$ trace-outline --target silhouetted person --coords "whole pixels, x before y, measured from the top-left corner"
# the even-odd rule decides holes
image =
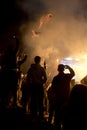
[[[22,58],[19,56],[17,56],[17,62],[16,60],[17,67],[18,79],[20,83],[21,77],[21,72],[22,74],[21,70],[21,66],[27,59],[27,55],[23,55],[25,56]]]
[[[18,78],[17,73],[16,56],[18,55],[16,55],[18,51],[19,47],[19,41],[17,37],[16,39],[16,36],[11,37],[16,40],[16,44],[14,48],[13,45],[9,44],[11,45],[8,45],[8,47],[5,53],[3,60],[3,68],[2,66],[3,70],[3,81],[2,85],[3,89],[3,99],[2,99],[5,106],[7,106],[9,101],[8,101],[11,95],[13,96],[14,102],[14,107],[16,104],[16,98],[17,86]]]
[[[54,117],[54,123],[55,127],[59,130],[61,129],[61,111],[62,107],[66,105],[69,99],[70,91],[70,82],[73,77],[75,74],[73,70],[70,66],[66,65],[66,66],[62,64],[59,64],[58,67],[58,73],[57,75],[53,77],[52,84],[52,91],[53,91],[55,95],[55,99],[54,103],[55,101],[54,108],[55,112]],[[69,70],[69,73],[64,73],[64,70],[67,69]],[[49,111],[49,121],[51,117],[50,118],[51,114],[50,116],[51,111]]]
[[[66,109],[65,107],[63,113],[62,118],[63,130],[80,130],[87,129],[87,119],[86,121],[87,115],[87,86],[82,84],[76,84],[72,89],[71,91],[69,103],[67,104]]]
[[[30,85],[31,100],[30,105],[30,110],[31,118],[33,119],[37,117],[38,115],[40,119],[43,119],[43,114],[44,110],[43,105],[44,91],[43,84],[46,82],[47,78],[45,69],[40,65],[41,59],[41,57],[39,56],[35,56],[34,58],[34,62],[36,63],[32,64],[31,65],[31,66],[28,71],[27,75],[27,79],[28,85]],[[38,114],[39,112],[39,116]]]
[[[17,90],[17,101],[18,103],[22,103],[21,98],[18,98],[18,97],[20,97],[20,94],[19,93],[21,92],[22,93],[22,87],[23,85],[22,85],[23,83],[22,82],[24,81],[24,76],[21,70],[21,66],[27,60],[27,55],[24,54],[23,58],[21,58],[21,56],[18,55],[17,57],[18,90]],[[18,95],[19,95],[19,96]],[[20,99],[20,100],[19,99]],[[21,104],[20,105],[21,105]]]
[[[27,55],[24,54],[24,57],[22,58],[19,56],[17,56],[17,67],[18,71],[22,71],[20,69],[22,68],[20,68],[23,63],[27,60]]]

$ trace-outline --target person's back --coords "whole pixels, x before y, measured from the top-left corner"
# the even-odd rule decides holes
[[[59,64],[58,69],[58,73],[59,71],[58,75],[57,75],[53,78],[52,85],[53,90],[56,95],[58,100],[62,101],[63,100],[68,100],[70,92],[70,82],[73,77],[75,74],[72,68],[67,65],[65,66],[61,64]],[[70,72],[68,73],[64,73],[65,68],[66,69],[69,69]]]
[[[72,78],[75,74],[73,70],[70,66],[66,65],[66,66],[62,64],[59,64],[58,67],[57,71],[58,69],[58,74],[55,76],[54,77],[52,81],[52,89],[55,94],[56,98],[55,104],[55,108],[53,109],[55,109],[54,122],[55,126],[60,129],[61,129],[61,113],[62,107],[64,107],[67,103],[69,99],[70,91],[70,82]],[[69,70],[69,73],[64,73],[64,70],[67,69]]]
[[[39,111],[39,115],[42,119],[43,115],[43,101],[44,91],[43,84],[46,82],[47,78],[45,70],[40,64],[41,58],[40,56],[35,56],[34,61],[36,63],[32,64],[31,65],[31,66],[28,71],[27,78],[28,83],[31,87],[30,92],[31,90],[31,101],[30,110],[32,117],[38,116],[37,115],[37,111]]]
[[[28,78],[31,78],[33,84],[44,84],[46,82],[46,78],[44,68],[39,64],[32,64],[30,70],[29,68],[29,73],[27,74],[31,77]],[[45,77],[45,78],[44,79],[44,77]]]

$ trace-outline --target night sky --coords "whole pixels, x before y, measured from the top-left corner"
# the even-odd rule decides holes
[[[26,19],[27,15],[26,17],[26,13],[25,15],[24,13],[18,6],[15,0],[7,0],[9,1],[3,0],[4,1],[0,2],[0,34],[2,41],[5,37],[6,39],[6,35],[8,38],[9,33],[18,33],[18,28],[20,24],[21,21],[25,19]]]
[[[44,6],[42,2],[39,2],[39,0],[24,0],[26,1],[22,0],[10,0],[6,1],[8,0],[4,0],[0,2],[0,29],[1,27],[0,32],[1,34],[6,31],[7,31],[7,29],[13,25],[21,24],[23,22],[27,20],[33,20],[35,19],[35,15],[38,15],[36,14],[41,13],[41,10],[45,10],[44,9],[43,5]],[[25,7],[26,6],[28,7]]]

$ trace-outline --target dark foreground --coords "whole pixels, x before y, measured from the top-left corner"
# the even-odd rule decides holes
[[[47,121],[45,120],[47,119],[45,119],[41,121],[38,119],[33,120],[33,122],[30,118],[30,115],[29,114],[25,114],[24,110],[22,109],[24,108],[17,107],[15,108],[4,109],[0,110],[0,128],[1,126],[0,130],[1,129],[5,130],[3,129],[14,130],[12,129],[17,130],[40,130],[38,129],[43,130],[41,129],[46,130],[52,130],[54,129],[52,125],[49,125]]]

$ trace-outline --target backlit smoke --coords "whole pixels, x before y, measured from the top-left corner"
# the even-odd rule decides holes
[[[70,64],[76,72],[76,76],[77,80],[81,79],[87,74],[86,70],[87,62],[87,7],[86,9],[87,2],[84,0],[83,1],[79,0],[40,0],[42,1],[34,0],[29,0],[31,1],[26,0],[26,1],[19,2],[18,4],[22,10],[24,10],[29,16],[29,21],[27,21],[20,27],[20,31],[22,35],[23,49],[23,51],[27,53],[29,58],[28,59],[26,63],[26,72],[35,55],[40,55],[42,58],[42,64],[44,64],[44,59],[46,62],[47,67],[46,68],[49,74],[52,73],[52,77],[53,76],[58,73],[57,72],[57,66],[64,58],[68,57],[72,57],[74,59],[78,59],[79,57],[80,61],[77,61],[73,60],[72,64],[71,65],[69,60],[66,64]],[[43,20],[41,25],[40,23],[41,17],[42,17],[47,14],[52,14],[51,18],[45,25]],[[32,38],[32,36],[32,29],[34,34]],[[79,64],[74,64],[74,63],[78,63]]]

